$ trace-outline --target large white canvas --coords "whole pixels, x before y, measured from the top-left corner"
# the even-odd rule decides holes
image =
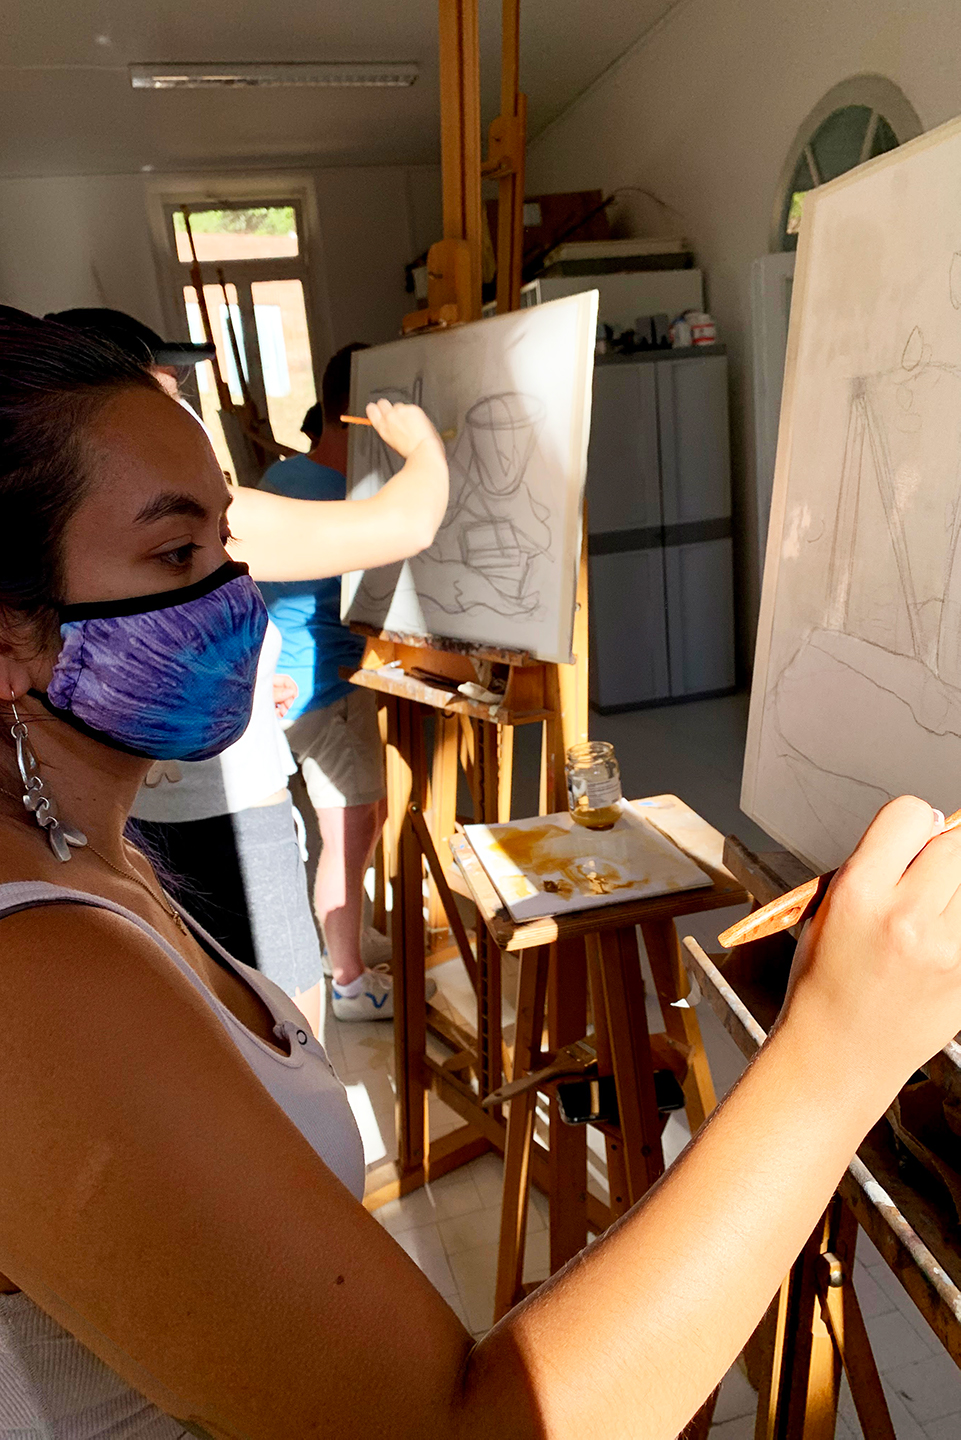
[[[433,545],[409,562],[344,576],[341,616],[388,631],[513,648],[546,660],[570,661],[589,427],[597,296],[591,292],[445,331],[412,337],[354,354],[351,391],[352,414],[363,414],[367,401],[382,397],[421,404],[442,434],[453,432],[446,445],[451,477],[450,506]],[[356,427],[350,442],[348,495],[356,499],[372,495],[403,463],[370,429]]]
[[[898,793],[915,793],[949,812],[961,804],[961,187],[961,121],[953,122],[807,196],[794,294],[741,805],[762,827],[820,871],[845,858],[880,805]]]

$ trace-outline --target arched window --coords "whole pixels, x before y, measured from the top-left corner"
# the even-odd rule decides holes
[[[882,76],[865,75],[853,77],[834,87],[806,117],[789,152],[779,183],[772,226],[771,251],[790,251],[796,249],[805,193],[922,133],[920,118],[898,87]]]

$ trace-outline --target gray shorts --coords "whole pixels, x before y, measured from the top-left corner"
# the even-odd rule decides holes
[[[384,752],[378,725],[376,696],[374,692],[354,686],[348,695],[322,708],[306,712],[286,728],[286,736],[301,770],[310,799],[315,809],[357,806],[375,803],[386,796]]]

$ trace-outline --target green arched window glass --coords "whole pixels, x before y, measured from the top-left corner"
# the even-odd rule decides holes
[[[779,189],[775,248],[786,251],[796,250],[805,194],[862,163],[891,150],[921,132],[920,121],[907,100],[892,82],[878,76],[856,76],[833,89],[807,118],[796,138]]]

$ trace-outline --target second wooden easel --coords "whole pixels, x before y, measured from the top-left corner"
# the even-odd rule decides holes
[[[514,725],[536,723],[543,725],[540,806],[544,812],[565,807],[564,756],[569,746],[587,737],[587,561],[582,555],[571,665],[536,662],[521,653],[382,633],[369,635],[361,667],[350,679],[385,696],[389,818],[385,850],[393,897],[398,1158],[369,1178],[367,1203],[371,1208],[503,1142],[503,1122],[493,1126],[462,1076],[472,1070],[481,1096],[497,1088],[502,1080],[500,957],[482,925],[477,927],[475,960],[436,855],[455,829],[458,767],[467,775],[475,820],[501,820],[510,814]],[[516,309],[520,296],[526,99],[519,91],[519,0],[503,0],[501,114],[490,126],[488,161],[481,159],[480,80],[477,0],[439,0],[441,135],[444,237],[428,251],[428,306],[406,317],[405,333],[424,332],[481,318],[482,174],[499,181],[497,311]],[[431,884],[430,923],[435,936],[451,928],[477,994],[477,1028],[449,1010],[425,1010],[423,891],[425,858]],[[454,1051],[449,1071],[452,1086],[460,1088],[468,1123],[431,1149],[425,1112],[429,1080],[422,1061],[428,1024]],[[475,664],[489,662],[509,667],[502,703],[495,707],[457,696],[454,686],[476,676]],[[433,762],[428,773],[424,730],[428,717],[433,720]],[[419,677],[416,671],[452,681],[450,689]],[[574,1040],[583,1027],[576,1014],[568,1027]],[[554,1009],[563,1033],[564,1000]]]

